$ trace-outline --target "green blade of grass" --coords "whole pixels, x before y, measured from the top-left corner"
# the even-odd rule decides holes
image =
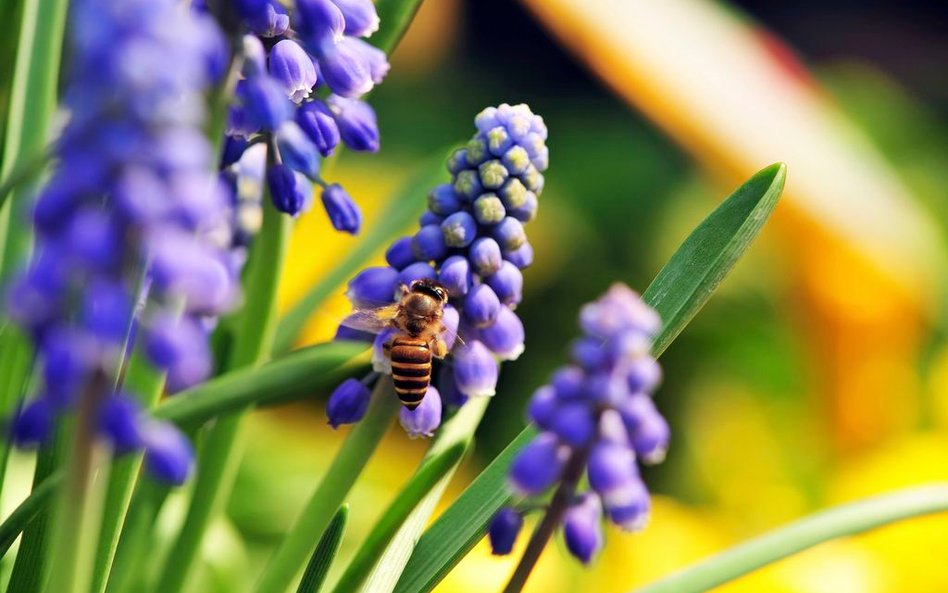
[[[784,184],[786,167],[777,163],[760,171],[736,190],[689,235],[642,296],[661,315],[663,326],[653,345],[653,355],[659,356],[698,312],[760,231],[776,205]],[[505,483],[509,465],[517,451],[533,437],[535,430],[528,426],[472,483],[449,509],[428,529],[419,541],[395,589],[395,593],[427,593],[474,547],[483,536],[493,515],[511,499]]]
[[[343,505],[336,513],[327,529],[321,538],[306,568],[296,593],[318,593],[326,577],[336,555],[343,536],[348,518],[349,505]]]

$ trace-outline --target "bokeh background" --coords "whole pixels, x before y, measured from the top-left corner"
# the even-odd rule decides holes
[[[608,533],[606,551],[589,569],[576,566],[559,543],[547,549],[528,591],[622,593],[751,536],[826,506],[926,481],[948,479],[948,350],[945,343],[944,234],[948,213],[948,9],[943,2],[834,0],[713,2],[700,0],[427,0],[394,57],[391,75],[374,97],[384,139],[380,155],[343,155],[334,172],[363,204],[368,226],[404,178],[471,134],[473,116],[486,105],[525,101],[547,120],[552,161],[538,219],[529,230],[537,252],[520,309],[528,334],[526,354],[503,368],[501,384],[477,437],[477,447],[447,492],[446,505],[522,427],[524,402],[564,359],[578,306],[620,279],[642,291],[689,230],[740,182],[765,164],[783,159],[789,166],[787,190],[772,222],[718,293],[662,359],[667,378],[656,399],[675,431],[666,464],[646,471],[656,501],[651,525],[641,534]],[[241,591],[300,508],[345,435],[325,426],[325,393],[305,403],[258,413],[233,501],[204,549],[210,566],[193,591]],[[934,593],[948,590],[948,517],[931,517],[818,547],[719,589],[797,593]],[[418,462],[426,446],[392,430],[351,497],[353,523],[341,552],[350,554]],[[318,208],[298,222],[281,299],[287,308],[359,240],[332,233]],[[437,590],[443,593],[499,591],[515,560],[492,558],[484,541]],[[305,328],[303,342],[324,341],[347,310],[342,288]],[[422,209],[424,194],[404,207]]]

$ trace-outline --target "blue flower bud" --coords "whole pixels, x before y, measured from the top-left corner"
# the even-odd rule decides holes
[[[638,472],[633,451],[628,446],[607,442],[599,442],[591,451],[587,466],[587,473],[591,487],[601,496],[606,506],[610,507],[627,503],[631,496],[635,491],[634,483],[638,481]]]
[[[361,226],[362,220],[361,212],[358,206],[345,190],[339,184],[333,184],[323,189],[321,196],[322,203],[334,229],[351,234],[357,234]]]
[[[605,504],[607,515],[611,521],[621,529],[628,531],[639,531],[647,525],[650,509],[650,499],[648,491],[640,479],[635,479],[628,487],[626,502],[613,505]]]
[[[601,524],[602,514],[602,504],[595,494],[586,492],[579,501],[568,508],[563,517],[563,529],[566,546],[570,553],[584,564],[588,565],[592,559],[601,549],[603,545],[603,536]]]
[[[373,89],[374,83],[367,57],[363,52],[359,40],[349,37],[345,37],[337,41],[329,40],[321,42],[316,49],[324,81],[335,94],[345,97],[357,98]]]
[[[442,322],[443,328],[442,337],[449,351],[453,348],[457,340],[460,323],[460,313],[453,305],[447,304],[443,308]]]
[[[439,272],[439,281],[452,297],[460,297],[466,295],[472,280],[470,268],[468,259],[463,256],[456,255],[449,257],[442,262]]]
[[[505,166],[498,160],[490,160],[483,163],[479,166],[479,177],[482,185],[485,189],[494,190],[501,188],[507,180],[508,172]]]
[[[574,361],[588,371],[592,372],[603,368],[608,364],[609,360],[608,353],[604,347],[601,339],[589,337],[587,336],[574,341],[571,347],[571,354]]]
[[[140,419],[141,411],[137,403],[127,397],[113,396],[102,403],[99,413],[99,429],[109,440],[115,453],[120,454],[127,453],[141,448],[143,444],[140,426]]]
[[[43,377],[47,390],[46,398],[58,408],[64,408],[72,404],[74,399],[90,372],[96,364],[96,349],[92,339],[84,332],[69,328],[58,327],[47,330],[40,345],[40,352],[43,362]]]
[[[466,159],[469,167],[479,167],[480,164],[487,160],[490,156],[488,149],[487,142],[482,138],[475,137],[468,142],[466,146]]]
[[[361,420],[367,409],[370,400],[371,394],[367,386],[357,379],[349,378],[337,387],[329,398],[327,405],[328,424],[335,429],[342,424],[351,424]]]
[[[210,375],[213,365],[211,354],[207,345],[206,332],[197,321],[190,317],[177,318],[171,315],[163,315],[155,318],[150,322],[144,348],[149,359],[156,367],[169,370],[169,391],[176,392],[199,383]]]
[[[497,192],[504,206],[509,210],[515,210],[522,207],[525,203],[527,199],[527,191],[520,180],[516,178],[509,178]]]
[[[380,142],[376,114],[369,104],[360,100],[333,95],[328,98],[329,106],[334,114],[342,141],[351,149],[355,151],[378,152]]]
[[[667,423],[655,407],[651,398],[642,394],[638,394],[627,399],[619,411],[630,437],[635,453],[641,457],[644,462],[651,464],[659,463],[665,458],[670,438],[670,429]]]
[[[131,322],[132,312],[131,298],[127,290],[119,282],[104,280],[97,280],[88,285],[83,299],[82,316],[82,325],[89,333],[100,341],[117,345],[124,342]]]
[[[285,34],[289,28],[290,24],[290,19],[284,7],[277,1],[268,1],[263,10],[252,16],[245,17],[251,30],[258,35],[270,38],[281,36]]]
[[[461,200],[454,190],[452,184],[441,184],[433,189],[428,195],[428,205],[430,210],[438,215],[447,216],[461,210],[462,206]]]
[[[483,225],[494,225],[505,219],[506,211],[501,201],[497,195],[492,193],[485,193],[475,199],[472,209],[477,222]]]
[[[266,73],[267,52],[259,38],[254,35],[244,35],[241,40],[242,44],[244,59],[242,70],[244,77],[248,79],[257,77]]]
[[[488,131],[484,136],[487,141],[488,150],[494,157],[501,157],[513,146],[514,142],[506,130],[503,126],[498,126]]]
[[[335,119],[328,106],[321,101],[315,100],[303,104],[296,112],[296,122],[316,146],[321,155],[325,157],[333,153],[340,140],[340,132]]]
[[[508,216],[491,229],[491,234],[496,240],[502,249],[506,251],[512,251],[521,247],[526,241],[526,237],[522,223],[518,220]]]
[[[260,17],[263,13],[264,15],[268,4],[268,0],[234,0],[233,5],[239,15],[245,19],[254,19]]]
[[[272,203],[277,210],[295,217],[306,208],[311,199],[312,185],[304,175],[293,170],[283,164],[274,164],[267,170],[267,179]]]
[[[488,533],[493,555],[497,555],[501,556],[509,554],[512,550],[518,535],[523,525],[523,517],[511,507],[503,507],[493,518],[489,526]]]
[[[376,335],[372,349],[372,363],[374,371],[383,374],[388,375],[392,375],[391,362],[386,350],[386,345],[390,345],[391,341],[398,332],[395,328],[390,327],[386,327]]]
[[[447,254],[448,249],[445,243],[444,234],[439,225],[422,226],[412,239],[412,251],[415,257],[419,261],[439,261],[444,258]]]
[[[381,304],[395,302],[399,279],[399,271],[389,267],[370,267],[361,271],[348,283],[346,296],[353,305],[358,308],[375,307]]]
[[[518,207],[508,209],[509,215],[525,223],[533,221],[536,217],[538,212],[539,202],[537,196],[532,192],[526,192],[523,204]]]
[[[489,350],[479,340],[472,340],[467,343],[458,345],[453,349],[452,354],[455,363],[454,372],[456,385],[460,392],[469,397],[493,396],[496,392],[496,385],[498,378],[498,364]]]
[[[497,127],[502,127],[502,123],[498,117],[498,107],[490,106],[478,113],[475,117],[475,125],[480,132],[485,134]]]
[[[477,224],[474,218],[467,212],[463,211],[459,211],[445,218],[441,225],[446,245],[450,247],[455,247],[462,248],[471,244],[477,236]]]
[[[455,381],[453,369],[450,365],[445,364],[441,366],[438,374],[437,385],[442,398],[442,402],[443,406],[459,407],[463,406],[470,399],[458,389]]]
[[[406,286],[410,286],[413,281],[424,279],[429,279],[433,280],[437,279],[437,274],[432,266],[425,262],[418,262],[408,266],[399,273],[398,279],[400,284]]]
[[[412,245],[413,242],[411,237],[403,237],[393,242],[386,252],[385,257],[388,264],[393,268],[399,271],[417,261],[413,252]]]
[[[93,208],[85,208],[76,213],[68,223],[66,234],[66,244],[69,250],[69,255],[85,265],[95,269],[110,268],[116,264],[121,253],[120,245],[122,239],[118,225],[105,211]]]
[[[590,400],[606,407],[615,407],[620,405],[629,397],[630,393],[624,380],[621,376],[611,370],[607,361],[605,370],[592,372],[587,376],[586,385],[586,396]]]
[[[518,145],[510,148],[503,156],[501,160],[511,175],[523,175],[531,164],[530,158],[525,148]]]
[[[336,5],[329,0],[296,0],[295,27],[300,36],[308,43],[317,44],[327,39],[338,39],[342,37],[345,27],[344,15]]]
[[[377,335],[370,332],[363,331],[344,325],[337,326],[337,328],[332,341],[347,341],[372,343]]]
[[[627,380],[629,389],[634,393],[648,393],[654,391],[660,383],[662,378],[662,372],[661,368],[655,359],[650,356],[642,356],[627,364]]]
[[[494,274],[487,276],[484,280],[488,286],[490,286],[497,295],[502,304],[512,308],[519,304],[522,299],[523,276],[520,270],[514,265],[507,261],[503,261],[498,269]]]
[[[534,252],[532,246],[529,242],[525,241],[519,248],[512,250],[505,250],[503,255],[505,259],[513,264],[521,270],[526,268],[533,264],[534,257]]]
[[[53,420],[53,408],[45,397],[38,397],[25,405],[16,417],[11,427],[12,439],[19,446],[27,446],[36,445],[48,439],[52,430]]]
[[[502,307],[497,296],[490,287],[484,284],[480,284],[471,288],[464,297],[463,306],[465,319],[478,328],[486,327],[495,321],[499,312]]]
[[[244,111],[244,115],[249,124],[259,129],[268,130],[274,130],[282,123],[292,118],[293,114],[292,105],[282,86],[269,76],[262,75],[242,80],[237,85],[236,95]]]
[[[523,448],[514,459],[511,465],[509,477],[511,487],[517,494],[534,496],[541,494],[554,484],[560,476],[563,468],[564,458],[560,451],[560,446],[554,434],[544,432],[539,435]]]
[[[317,177],[319,169],[319,157],[317,147],[294,121],[288,121],[281,124],[276,133],[277,146],[284,165],[312,179]]]
[[[173,485],[181,485],[187,478],[193,464],[193,450],[188,440],[172,425],[164,422],[149,422],[142,431],[142,438],[145,449],[145,456],[144,461],[146,470],[156,479]]]
[[[594,413],[585,402],[571,402],[560,406],[551,422],[551,432],[555,433],[563,442],[575,447],[582,447],[588,444],[595,435],[596,425]]]
[[[549,430],[555,417],[559,404],[555,389],[551,385],[546,385],[539,388],[530,399],[527,411],[528,418],[539,427],[544,430]]]
[[[562,401],[568,401],[577,399],[581,397],[585,394],[585,387],[586,376],[581,368],[574,366],[567,366],[558,370],[552,377],[550,384],[554,389],[558,398]]]
[[[418,222],[419,226],[426,226],[434,224],[440,225],[445,219],[439,215],[429,210],[427,210],[419,217]]]
[[[308,97],[311,90],[317,83],[317,73],[313,61],[303,48],[294,41],[285,39],[278,42],[271,48],[269,58],[269,74],[282,85],[287,95],[293,102],[298,104]]]
[[[370,74],[372,80],[376,85],[382,82],[391,68],[384,51],[360,39],[353,39],[353,43],[362,54]]]
[[[411,438],[428,437],[432,436],[441,423],[442,403],[440,394],[434,386],[429,387],[419,406],[413,410],[403,406],[399,413],[399,421],[401,425]]]
[[[478,197],[484,190],[480,180],[477,170],[464,170],[455,175],[454,186],[455,192],[460,196],[468,201],[472,201]]]
[[[447,169],[452,175],[456,175],[462,171],[468,169],[469,167],[467,160],[467,152],[466,148],[460,148],[451,153],[447,161]]]
[[[378,30],[380,20],[379,19],[375,6],[371,0],[332,0],[344,15],[345,25],[344,31],[346,35],[362,37],[367,37]]]
[[[524,350],[525,332],[522,322],[516,314],[507,307],[501,307],[494,323],[480,330],[479,335],[480,340],[495,354],[502,360],[512,361],[517,359]]]
[[[244,153],[249,144],[247,138],[230,135],[226,135],[224,139],[224,144],[221,157],[220,167],[225,168],[237,162]]]
[[[539,195],[543,190],[545,182],[544,176],[537,170],[535,166],[531,164],[520,177],[522,182],[527,190],[531,191]]]
[[[470,249],[469,258],[477,274],[483,277],[489,276],[500,270],[503,260],[500,247],[495,240],[489,237],[481,237],[474,241]]]

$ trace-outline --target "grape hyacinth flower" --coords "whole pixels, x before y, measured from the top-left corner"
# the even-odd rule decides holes
[[[395,303],[403,288],[424,277],[439,282],[450,296],[443,315],[449,354],[419,409],[401,411],[401,424],[411,436],[429,436],[440,425],[443,407],[463,405],[468,398],[494,396],[501,361],[516,360],[524,349],[524,327],[514,310],[522,299],[523,279],[521,270],[532,263],[532,250],[523,229],[537,214],[537,197],[543,188],[543,172],[548,165],[547,130],[541,117],[532,113],[527,105],[502,105],[483,110],[475,119],[477,130],[472,139],[449,157],[447,165],[453,181],[434,188],[428,196],[428,209],[419,221],[419,229],[414,236],[397,239],[386,252],[387,266],[367,268],[350,281],[347,296],[356,308]],[[361,417],[347,413],[350,409],[366,410],[350,400],[355,397],[369,399],[369,390],[352,390],[344,384],[331,396],[327,411],[331,426],[358,421]],[[376,373],[391,374],[391,369],[383,347],[394,335],[388,328],[375,337],[373,362]],[[336,338],[356,338],[343,326]]]
[[[236,94],[238,99],[230,114],[227,136],[231,150],[223,155],[222,167],[226,169],[240,158],[240,151],[259,142],[266,146],[267,184],[275,208],[291,216],[297,216],[310,208],[313,182],[322,188],[321,201],[335,229],[353,235],[360,230],[362,216],[352,197],[341,186],[325,181],[320,174],[320,161],[333,153],[340,143],[355,151],[376,152],[379,148],[379,135],[375,112],[369,104],[359,98],[381,82],[389,70],[386,54],[363,40],[378,29],[379,20],[372,0],[298,0],[289,9],[274,0],[254,0],[234,3],[242,24],[244,64]]]
[[[61,139],[58,166],[39,194],[33,210],[36,242],[33,258],[6,294],[8,314],[33,338],[43,379],[37,392],[19,413],[12,426],[13,440],[22,445],[36,444],[48,437],[57,416],[75,408],[98,421],[99,433],[108,439],[116,454],[144,448],[146,468],[158,479],[181,484],[192,465],[191,445],[173,426],[148,418],[131,395],[112,391],[121,374],[121,362],[137,340],[150,364],[167,373],[169,390],[182,389],[205,379],[213,366],[207,340],[208,322],[236,301],[237,283],[229,259],[231,196],[213,174],[214,157],[203,131],[206,93],[219,77],[227,56],[222,34],[209,16],[182,9],[176,0],[78,0],[72,4],[69,83],[63,100],[71,116]]]
[[[668,425],[656,409],[651,396],[661,379],[661,370],[649,351],[661,324],[659,316],[625,285],[615,284],[603,297],[583,307],[579,317],[584,336],[572,344],[573,363],[556,372],[549,383],[535,392],[528,406],[528,417],[541,432],[521,450],[510,466],[509,485],[517,497],[537,500],[554,487],[556,491],[521,563],[527,573],[555,527],[562,526],[568,551],[586,565],[591,561],[604,544],[601,523],[604,517],[622,529],[632,531],[645,527],[650,507],[649,494],[639,474],[637,462],[653,465],[663,460],[670,436]],[[508,554],[521,524],[520,513],[515,507],[505,507],[495,517],[488,533],[495,554]],[[582,493],[575,492],[584,473],[590,488]]]

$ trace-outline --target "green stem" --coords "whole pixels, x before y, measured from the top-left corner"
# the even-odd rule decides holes
[[[318,593],[321,588],[335,557],[342,539],[348,519],[348,505],[343,505],[336,513],[326,531],[321,538],[303,574],[297,593]]]
[[[141,577],[140,564],[147,551],[153,524],[170,490],[168,486],[146,477],[140,481],[134,493],[129,512],[122,530],[109,575],[106,589],[107,593],[130,593],[138,591]]]
[[[351,488],[374,452],[391,423],[399,404],[393,392],[391,382],[383,379],[378,381],[365,417],[353,427],[333,461],[330,467],[294,525],[279,546],[267,565],[255,589],[255,593],[285,593],[312,551],[316,543],[325,531],[336,509],[340,507]]]
[[[218,419],[208,430],[198,456],[198,472],[186,519],[168,557],[157,588],[162,593],[178,593],[189,580],[197,563],[201,543],[208,527],[230,495],[242,452],[241,429],[248,410],[244,409]],[[277,287],[292,227],[292,219],[276,210],[265,195],[263,228],[253,244],[245,278],[246,304],[240,316],[228,366],[229,370],[255,367],[270,359],[277,318]]]
[[[843,505],[817,513],[739,545],[654,583],[638,589],[635,593],[697,593],[709,590],[764,566],[829,540],[853,535],[913,517],[948,511],[948,483],[938,483],[904,490]]]

